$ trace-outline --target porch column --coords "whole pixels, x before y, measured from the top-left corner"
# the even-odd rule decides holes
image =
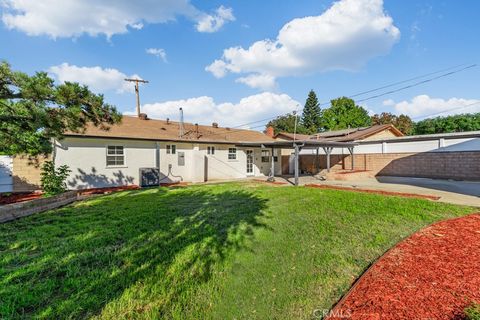
[[[330,158],[331,152],[333,149],[333,147],[323,147],[324,150],[327,156],[327,172],[330,172]]]
[[[317,172],[318,173],[320,169],[319,166],[320,168],[319,153],[319,147],[317,147],[316,150],[315,168]]]
[[[352,160],[351,161],[351,169],[353,172],[354,168],[354,147],[349,147],[348,149],[351,155]]]
[[[298,186],[299,182],[299,146],[296,144],[294,144],[295,149],[294,164],[294,173],[295,177],[294,182],[295,180],[295,186]]]

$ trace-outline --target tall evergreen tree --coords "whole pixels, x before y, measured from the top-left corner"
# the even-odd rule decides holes
[[[301,122],[303,127],[305,128],[307,132],[311,134],[316,133],[319,131],[321,124],[321,111],[319,103],[315,93],[312,89],[309,93],[303,110]]]

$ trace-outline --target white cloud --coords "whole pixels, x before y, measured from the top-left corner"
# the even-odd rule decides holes
[[[147,50],[146,48],[146,53],[149,54],[153,55],[161,59],[162,59],[163,62],[167,62],[167,57],[166,52],[164,49],[160,48],[148,48]]]
[[[250,74],[250,75],[236,79],[236,82],[243,83],[249,86],[249,87],[256,88],[264,90],[274,89],[276,86],[275,78],[273,76],[266,74]]]
[[[185,121],[189,122],[209,125],[213,122],[217,122],[222,126],[235,126],[287,113],[296,109],[299,103],[285,94],[277,94],[268,92],[254,95],[243,98],[237,103],[226,102],[224,103],[216,103],[212,97],[204,96],[181,100],[154,103],[142,105],[142,112],[147,113],[149,117],[163,119],[168,118],[175,120],[179,120],[179,107],[183,107]],[[250,125],[250,127],[262,126],[266,123],[261,122]],[[137,114],[133,111],[125,114]]]
[[[419,118],[431,116],[442,116],[465,113],[480,112],[480,100],[476,99],[451,98],[447,100],[439,98],[432,98],[427,95],[419,95],[408,101],[403,101],[396,103],[392,99],[384,101],[384,105],[389,105],[394,106],[395,111],[399,114],[406,114],[414,118]]]
[[[319,16],[311,16],[292,20],[283,26],[275,40],[267,39],[255,42],[249,48],[233,47],[224,50],[222,58],[207,66],[206,70],[211,72],[217,77],[222,77],[229,73],[257,74],[268,75],[275,78],[285,76],[302,75],[333,70],[358,70],[369,60],[374,57],[387,54],[400,37],[400,31],[393,23],[393,19],[384,12],[382,0],[340,0]]]
[[[140,29],[147,23],[164,23],[175,20],[178,15],[184,16],[198,23],[204,20],[209,15],[199,10],[192,5],[189,0],[164,0],[160,1],[144,0],[131,1],[127,0],[104,0],[100,1],[90,0],[1,0],[0,5],[3,9],[2,19],[4,24],[10,29],[16,29],[24,32],[32,36],[47,35],[53,38],[62,37],[74,37],[86,34],[93,36],[103,34],[110,38],[113,34],[127,33],[129,28]],[[232,20],[231,9],[220,6],[212,17],[210,28],[205,23],[205,30],[197,30],[201,32],[215,32],[225,23]]]
[[[133,92],[133,87],[132,83],[124,81],[125,78],[135,78],[142,79],[136,74],[128,76],[116,69],[112,68],[101,68],[100,66],[88,67],[80,67],[75,65],[71,65],[67,63],[63,63],[60,65],[49,67],[49,72],[55,75],[59,82],[63,82],[67,81],[72,82],[77,82],[81,84],[86,85],[95,92],[101,93],[114,90],[118,93]]]
[[[210,33],[218,31],[225,23],[236,20],[233,14],[233,9],[224,7],[225,6],[220,6],[213,15],[204,14],[198,21],[196,25],[197,31],[202,32],[206,32]]]

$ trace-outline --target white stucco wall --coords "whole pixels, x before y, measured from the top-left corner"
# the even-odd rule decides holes
[[[74,189],[79,189],[112,186],[123,185],[139,184],[139,167],[155,167],[155,142],[126,140],[106,139],[72,138],[68,138],[56,143],[55,152],[55,162],[57,166],[64,165],[68,165],[72,171],[67,181],[68,187]],[[109,167],[106,164],[107,145],[115,145],[124,146],[125,158],[125,166]]]
[[[237,147],[237,160],[228,160],[228,149],[236,145],[165,142],[117,139],[104,139],[68,137],[56,143],[55,154],[55,161],[57,166],[67,164],[72,171],[67,181],[69,188],[78,189],[136,184],[140,185],[139,172],[140,168],[156,168],[156,149],[158,144],[161,183],[174,182],[178,181],[191,182],[202,182],[206,180],[219,180],[243,178],[247,177],[246,168],[246,149],[254,150],[254,165],[253,176],[269,175],[270,163],[261,163],[261,148],[243,148]],[[125,166],[107,166],[106,160],[107,146],[123,146],[125,155]],[[279,161],[275,163],[275,174],[281,174],[281,157],[277,157]],[[167,145],[176,145],[176,154],[167,154]],[[179,155],[182,151],[186,157],[184,166],[179,165]],[[207,146],[215,146],[215,155],[207,155]]]

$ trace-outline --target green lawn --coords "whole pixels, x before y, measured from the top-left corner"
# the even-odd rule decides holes
[[[376,259],[390,247],[413,232],[435,221],[469,213],[473,209],[422,200],[398,198],[342,191],[233,183],[172,189],[164,188],[122,192],[77,203],[71,206],[0,225],[0,318],[41,318],[62,319],[66,318],[217,319],[311,319],[314,309],[327,309],[344,294],[354,280]]]

